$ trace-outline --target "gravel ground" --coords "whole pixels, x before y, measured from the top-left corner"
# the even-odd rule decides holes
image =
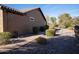
[[[16,46],[14,45],[15,48],[9,48],[9,50],[5,50],[8,49],[4,47],[6,46],[2,47],[0,47],[0,53],[5,54],[3,53],[12,54],[74,54],[79,53],[79,45],[78,43],[77,45],[78,41],[74,36],[74,32],[72,31],[70,31],[66,29],[63,29],[57,32],[58,35],[59,33],[59,35],[52,38],[48,38],[48,42],[47,45],[43,45],[37,44],[34,40],[36,37],[41,36],[45,37],[46,36],[39,34],[41,35],[34,36],[23,38],[25,41],[22,42],[17,44],[15,42]]]

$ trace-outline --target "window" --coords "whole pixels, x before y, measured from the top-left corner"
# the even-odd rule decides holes
[[[30,17],[31,22],[32,21],[35,21],[35,18],[34,17]]]

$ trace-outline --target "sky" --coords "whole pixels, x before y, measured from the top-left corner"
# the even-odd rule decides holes
[[[72,17],[79,16],[79,4],[5,4],[8,6],[19,10],[31,8],[36,8],[40,7],[42,11],[45,16],[50,16],[57,17],[61,14],[65,13],[69,13]]]

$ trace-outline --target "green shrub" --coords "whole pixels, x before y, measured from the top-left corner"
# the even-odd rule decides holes
[[[42,32],[46,30],[45,29],[42,25],[39,30]]]
[[[55,29],[47,29],[45,32],[46,35],[49,36],[54,36],[55,34]]]
[[[39,30],[36,26],[35,28],[34,26],[33,31],[34,34],[38,34]]]
[[[18,33],[19,32],[15,31],[13,32],[12,33],[12,38],[17,38],[18,37]]]
[[[0,35],[0,44],[6,44],[10,42],[10,37],[11,39],[12,35],[10,32],[1,32]]]
[[[69,30],[73,30],[73,27],[68,27]]]
[[[39,37],[35,39],[37,43],[44,45],[48,44],[47,43],[47,39],[42,37]]]
[[[42,32],[43,32],[50,27],[47,25],[44,26],[41,26],[39,30]]]
[[[46,24],[44,27],[45,30],[49,28],[48,24],[47,26]]]

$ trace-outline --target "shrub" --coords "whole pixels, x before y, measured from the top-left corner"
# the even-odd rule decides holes
[[[39,37],[35,39],[37,43],[44,45],[47,44],[47,39],[42,37]]]
[[[44,26],[45,30],[49,28],[49,27],[50,26],[46,25]]]
[[[45,28],[41,26],[39,30],[42,32],[45,31]]]
[[[33,31],[34,34],[38,34],[39,30],[36,26],[35,28],[34,26]]]
[[[0,34],[0,44],[6,44],[10,42],[10,37],[11,39],[12,35],[10,32],[3,32],[1,33]]]
[[[73,27],[68,27],[69,30],[73,30]]]
[[[47,29],[45,32],[46,35],[49,36],[54,36],[55,34],[55,29]]]
[[[19,32],[15,31],[13,32],[12,33],[12,38],[17,38],[18,37],[18,33]]]
[[[47,25],[43,26],[41,26],[40,29],[41,32],[45,32],[44,31],[49,28],[49,26]]]

